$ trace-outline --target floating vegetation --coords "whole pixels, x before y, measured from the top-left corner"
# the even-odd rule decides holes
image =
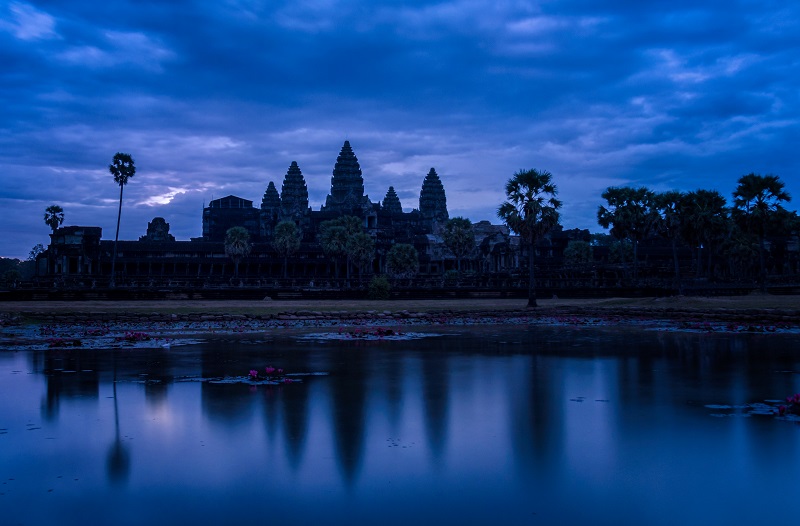
[[[340,327],[337,332],[317,333],[298,335],[296,339],[303,340],[328,341],[328,340],[343,341],[351,340],[364,341],[381,341],[385,340],[398,341],[412,340],[440,336],[442,334],[410,332],[401,332],[395,328],[375,327]]]
[[[153,320],[70,322],[60,322],[37,324],[20,324],[4,326],[0,336],[0,350],[42,350],[62,348],[170,347],[163,341],[175,337],[172,345],[197,343],[225,335],[238,336],[244,334],[274,334],[278,330],[303,330],[312,327],[324,332],[294,336],[306,340],[355,340],[362,341],[385,340],[411,340],[439,335],[404,330],[422,327],[474,327],[479,325],[558,326],[578,329],[596,327],[634,327],[645,330],[732,334],[799,334],[800,326],[795,322],[756,323],[741,321],[726,321],[662,318],[656,312],[641,316],[615,315],[607,313],[568,313],[534,314],[511,312],[501,316],[496,313],[456,313],[438,314],[401,312],[397,313],[368,313],[341,317],[312,313],[282,314],[276,318],[264,319],[247,318],[225,319],[213,316],[205,316],[196,320]],[[199,339],[187,340],[188,336]]]
[[[251,370],[249,375],[243,376],[205,377],[187,377],[175,378],[179,382],[200,382],[212,384],[241,384],[253,386],[266,385],[281,385],[298,383],[302,383],[305,377],[326,376],[330,373],[324,372],[284,373],[280,375],[275,374],[271,376],[261,374],[256,370]]]
[[[781,420],[800,422],[800,393],[799,393],[786,398],[785,402],[778,400],[767,400],[750,404],[736,405],[731,405],[709,404],[703,407],[716,411],[728,411],[711,413],[710,416],[719,418],[738,417],[765,416],[771,416]]]
[[[59,348],[76,347],[80,347],[82,344],[81,340],[77,338],[69,338],[51,337],[46,340],[47,346],[49,348]]]
[[[797,332],[797,328],[787,324],[777,324],[773,325],[738,323],[726,323],[720,322],[714,323],[706,321],[702,322],[682,321],[672,326],[663,327],[664,330],[679,330],[691,332],[710,333],[748,333],[759,334]]]
[[[139,342],[144,341],[148,341],[152,338],[149,334],[141,331],[125,331],[124,335],[116,337],[116,341]]]

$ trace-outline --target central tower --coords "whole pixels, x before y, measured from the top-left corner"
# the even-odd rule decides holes
[[[358,160],[351,147],[350,143],[346,139],[336,162],[331,181],[331,190],[322,209],[324,211],[347,213],[363,210],[365,200],[363,179]]]

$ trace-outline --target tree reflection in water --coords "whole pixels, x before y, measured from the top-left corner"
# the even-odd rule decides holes
[[[670,524],[739,523],[794,524],[790,506],[763,506],[754,503],[791,501],[800,464],[796,426],[767,416],[714,418],[704,405],[759,402],[800,391],[800,356],[795,335],[696,334],[566,326],[496,328],[493,337],[464,328],[462,332],[424,340],[365,343],[333,341],[311,343],[280,335],[265,343],[232,338],[164,352],[144,350],[80,350],[79,362],[65,353],[36,353],[0,360],[0,429],[2,472],[29,483],[24,491],[16,491],[9,523],[50,524],[67,515],[77,501],[88,509],[103,508],[108,523],[225,522],[247,510],[266,509],[270,519],[299,523],[408,524],[421,516],[439,521],[529,523],[534,512],[540,523]],[[247,371],[272,364],[292,372],[330,372],[285,386],[247,385]],[[52,481],[75,478],[74,488],[57,487],[43,507],[37,505]],[[31,411],[44,422],[40,431],[19,429],[31,419]],[[242,383],[213,384],[206,379],[242,376]],[[99,392],[113,392],[113,405],[98,402]],[[157,378],[158,389],[141,380]],[[106,472],[100,483],[90,474]],[[10,374],[26,367],[32,374]]]

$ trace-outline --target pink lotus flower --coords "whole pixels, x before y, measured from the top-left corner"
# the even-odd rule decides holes
[[[284,371],[283,370],[282,368],[278,368],[277,370],[277,374],[282,375]]]
[[[780,416],[784,416],[786,412],[786,406],[782,405],[781,404],[778,408],[779,417]]]
[[[270,376],[275,372],[275,368],[271,366],[267,366],[265,369],[266,374],[269,376]]]
[[[284,378],[282,382],[286,384],[293,383],[293,380],[289,378]]]
[[[252,380],[253,379],[257,378],[258,374],[258,371],[256,370],[251,370],[250,369],[249,374]]]

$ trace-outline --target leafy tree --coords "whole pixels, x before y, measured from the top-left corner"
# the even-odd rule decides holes
[[[758,239],[752,234],[743,230],[737,223],[733,221],[729,223],[729,231],[721,244],[721,248],[725,256],[728,271],[732,277],[742,277],[756,273],[758,264]]]
[[[28,260],[31,261],[35,261],[39,255],[45,252],[45,247],[41,244],[36,244],[31,250],[29,253]]]
[[[392,246],[387,255],[386,261],[387,265],[387,270],[394,278],[411,278],[417,273],[419,266],[418,252],[411,244],[399,243]]]
[[[120,186],[119,206],[112,262],[110,285],[112,288],[115,284],[115,266],[121,216],[123,189],[128,182],[135,174],[136,170],[134,161],[130,154],[117,152],[114,156],[109,166],[109,170],[113,177],[115,182]]]
[[[507,200],[498,209],[498,217],[503,220],[511,230],[518,233],[522,239],[529,247],[529,278],[528,307],[537,307],[534,278],[534,255],[536,242],[560,222],[558,209],[563,205],[556,197],[557,191],[550,172],[532,169],[518,171],[506,182],[505,189]]]
[[[64,221],[64,212],[62,207],[58,205],[51,205],[46,208],[44,215],[44,221],[51,229],[54,234],[57,229]]]
[[[475,249],[475,237],[472,224],[469,219],[461,217],[455,217],[448,220],[445,224],[441,233],[444,244],[456,258],[457,262],[457,269],[460,273],[462,258],[470,254]]]
[[[335,269],[334,274],[338,279],[339,273],[339,260],[346,255],[347,234],[344,227],[331,224],[326,225],[327,221],[322,223],[319,233],[318,238],[319,243],[325,255],[333,260]]]
[[[375,254],[375,243],[372,237],[368,234],[364,232],[358,232],[349,237],[346,244],[346,251],[349,258],[356,266],[359,270],[359,281],[361,281],[364,269],[368,265],[374,260]]]
[[[760,279],[762,291],[766,291],[766,269],[764,255],[767,235],[770,222],[777,213],[784,211],[781,203],[791,201],[790,195],[784,190],[785,184],[776,175],[760,175],[752,173],[741,177],[733,194],[734,200],[734,217],[743,229],[757,236],[759,241],[759,259]]]
[[[19,266],[21,262],[15,258],[8,258],[0,257],[0,276],[7,271],[12,270],[18,270]]]
[[[368,292],[368,298],[372,300],[386,300],[390,298],[391,285],[390,284],[386,277],[381,275],[382,276],[374,276],[370,282]]]
[[[347,278],[349,278],[350,262],[350,255],[347,248],[349,239],[354,235],[363,231],[362,220],[354,216],[342,216],[335,219],[322,222],[320,225],[318,240],[325,255],[333,259],[335,263],[335,272],[338,278],[339,271],[338,268],[338,262],[340,258],[347,258],[347,266],[346,270]]]
[[[15,288],[18,282],[22,281],[22,274],[16,269],[6,270],[2,275],[2,281],[10,288]]]
[[[686,193],[681,201],[680,213],[681,219],[681,237],[697,250],[697,274],[702,275],[702,251],[704,247],[708,257],[708,270],[710,274],[712,257],[714,247],[721,245],[729,230],[728,212],[725,198],[715,190],[700,190]]]
[[[610,228],[610,234],[618,240],[629,239],[633,245],[634,279],[638,277],[638,243],[650,235],[657,220],[654,204],[654,193],[644,187],[637,188],[625,187],[610,187],[601,195],[607,202],[607,206],[600,206],[597,214],[598,224],[604,228]]]
[[[633,251],[631,242],[626,239],[618,240],[609,234],[603,233],[594,233],[590,235],[590,247],[608,247],[607,263],[622,263],[633,259]],[[594,250],[593,255],[594,258]]]
[[[272,244],[273,248],[284,258],[283,278],[287,278],[287,269],[288,257],[292,255],[298,251],[301,245],[301,240],[302,234],[294,221],[285,220],[278,223],[275,228]]]
[[[800,218],[796,211],[779,210],[771,219],[768,229],[770,233],[770,253],[776,267],[783,272],[787,271],[791,272],[797,266],[792,263],[797,259],[797,252],[790,250],[789,246],[792,239],[795,238],[800,231]]]
[[[251,252],[250,235],[248,231],[243,227],[239,226],[235,226],[227,230],[224,242],[225,252],[233,261],[235,266],[234,271],[234,277],[238,277],[238,271],[241,260]]]
[[[564,251],[564,261],[567,266],[582,266],[592,262],[593,260],[593,251],[590,243],[582,240],[571,240],[568,243]]]
[[[15,258],[6,258],[0,257],[0,284],[9,288],[15,287],[17,282],[23,279],[20,271],[21,267],[21,262]]]

